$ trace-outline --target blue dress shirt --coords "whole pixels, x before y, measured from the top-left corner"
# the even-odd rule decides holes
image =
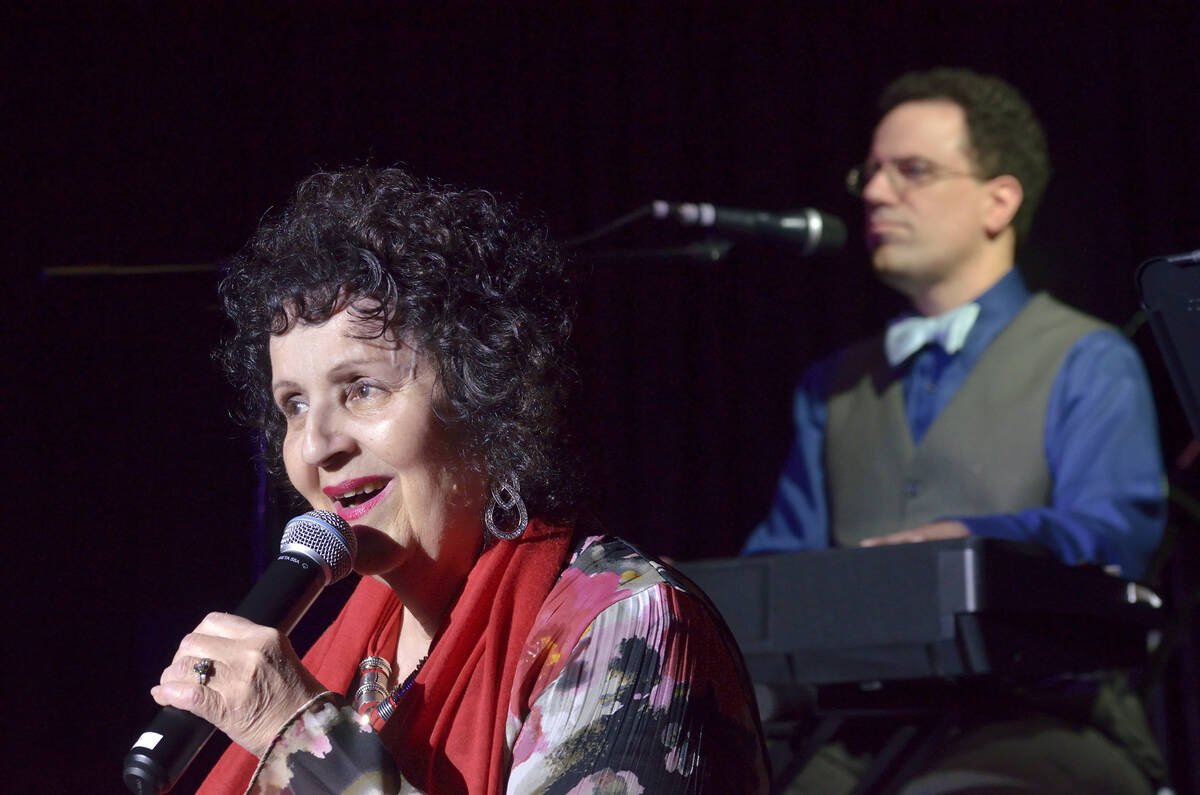
[[[1115,330],[1105,329],[1085,335],[1069,349],[1051,390],[1044,427],[1045,455],[1053,483],[1051,505],[1030,507],[1015,513],[943,518],[961,520],[974,535],[1038,543],[1067,563],[1094,562],[1119,565],[1125,577],[1140,578],[1161,537],[1166,515],[1166,483],[1158,441],[1154,405],[1143,366],[1134,347]],[[828,386],[839,361],[840,351],[810,367],[801,380],[794,399],[795,440],[782,473],[772,508],[744,545],[743,555],[829,548],[830,534],[824,477],[824,447]],[[989,344],[1032,297],[1015,269],[977,299],[981,311],[960,352],[951,356],[935,345],[927,346],[901,365],[906,418],[916,444],[957,392]]]

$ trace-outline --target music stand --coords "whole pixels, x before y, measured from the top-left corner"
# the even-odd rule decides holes
[[[1200,287],[1200,250],[1189,253],[1152,258],[1142,263],[1136,272],[1136,286],[1150,327],[1166,364],[1173,385],[1195,438],[1200,439],[1200,346]]]
[[[1135,282],[1145,315],[1192,433],[1190,447],[1194,453],[1200,439],[1200,250],[1152,258],[1140,264],[1136,273]],[[1200,751],[1200,732],[1194,715],[1200,714],[1200,695],[1191,683],[1200,661],[1195,643],[1180,643],[1195,631],[1195,619],[1186,608],[1176,612],[1148,674],[1151,681],[1160,680],[1171,657],[1178,666],[1178,690],[1169,698],[1160,688],[1157,699],[1162,721],[1158,733],[1174,775],[1194,779]],[[1175,537],[1170,556],[1175,562],[1169,587],[1177,605],[1192,604],[1200,595],[1193,566],[1197,552],[1197,537],[1192,533]],[[1172,503],[1195,523],[1199,521],[1194,500],[1172,486]]]

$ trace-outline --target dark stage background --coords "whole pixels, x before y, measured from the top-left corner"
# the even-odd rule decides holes
[[[9,393],[7,470],[19,519],[7,534],[18,573],[9,586],[6,689],[18,695],[8,734],[10,791],[120,792],[119,761],[153,710],[147,691],[182,635],[207,611],[236,604],[275,543],[287,506],[256,516],[261,491],[247,434],[226,418],[231,398],[208,354],[223,331],[211,273],[139,273],[131,267],[215,263],[241,246],[262,213],[316,166],[404,162],[418,174],[495,190],[541,216],[560,239],[585,232],[656,198],[779,210],[812,205],[847,218],[853,240],[842,255],[804,261],[789,247],[738,240],[725,262],[704,264],[679,257],[580,258],[583,304],[577,337],[585,395],[579,406],[596,511],[610,528],[653,551],[683,558],[731,555],[768,505],[789,439],[790,391],[805,363],[876,327],[900,306],[867,272],[855,206],[842,191],[844,173],[866,150],[877,90],[901,71],[950,63],[1001,74],[1026,93],[1047,127],[1056,173],[1022,263],[1028,280],[1109,321],[1124,325],[1136,311],[1133,268],[1148,256],[1200,248],[1200,18],[1193,3],[1098,3],[1087,13],[1050,2],[847,3],[390,5],[331,3],[92,4],[21,11],[6,27],[6,268],[16,292],[2,325]],[[1158,691],[1159,721],[1171,743],[1179,791],[1196,791],[1195,643],[1185,638]],[[1149,333],[1137,334],[1159,397],[1165,454],[1171,462],[1190,437]],[[647,220],[583,249],[660,248],[690,243],[696,236]],[[1195,585],[1195,526],[1182,526],[1180,554],[1163,587],[1178,608]],[[46,269],[93,263],[121,266],[111,275],[46,275]],[[1195,474],[1181,469],[1172,478],[1190,494]]]

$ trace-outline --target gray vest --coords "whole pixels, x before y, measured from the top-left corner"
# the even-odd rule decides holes
[[[836,369],[829,394],[825,455],[832,544],[850,547],[865,538],[919,526],[942,517],[1003,513],[1049,504],[1053,484],[1044,452],[1044,424],[1051,390],[1065,354],[1079,338],[1105,325],[1039,292],[991,342],[955,396],[934,421],[919,444],[915,446],[906,421],[902,383],[887,364],[880,336],[848,348]]]

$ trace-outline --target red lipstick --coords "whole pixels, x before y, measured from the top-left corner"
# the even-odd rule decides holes
[[[354,521],[364,516],[389,493],[392,483],[392,478],[380,476],[368,476],[347,480],[340,483],[322,488],[322,492],[334,500],[336,513],[347,521]],[[347,504],[346,501],[366,495],[365,499]]]

